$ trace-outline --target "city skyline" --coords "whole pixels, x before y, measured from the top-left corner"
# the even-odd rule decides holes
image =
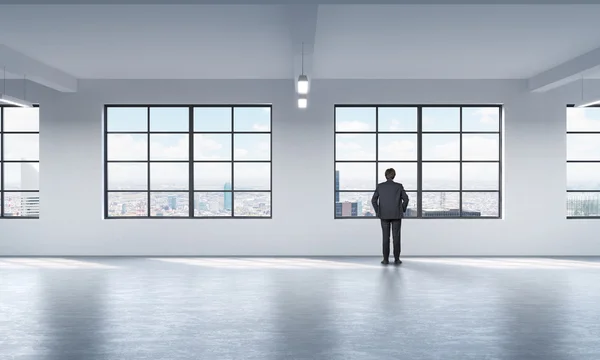
[[[416,211],[417,195],[421,190],[423,212],[443,209],[447,212],[460,208],[460,191],[462,187],[462,206],[464,211],[469,210],[482,216],[499,216],[500,202],[501,136],[500,106],[462,107],[457,105],[450,107],[422,107],[421,134],[418,134],[419,122],[417,107],[376,107],[336,107],[335,133],[335,155],[336,187],[343,192],[336,194],[336,203],[347,201],[361,203],[364,216],[370,216],[373,210],[370,204],[370,197],[377,184],[385,181],[385,170],[392,167],[396,170],[396,182],[402,183],[411,198],[409,208]],[[420,165],[421,171],[421,189],[418,183],[418,171]]]
[[[567,132],[566,139],[566,173],[567,197],[566,203],[567,217],[581,217],[600,216],[600,108],[596,107],[586,108],[567,107],[567,117],[566,128]]]
[[[2,193],[1,216],[10,217],[20,217],[39,218],[39,212],[39,113],[39,108],[1,107],[0,112],[0,128],[2,132],[0,138],[2,161],[0,168],[0,189]]]
[[[119,201],[126,202],[126,193],[118,193],[124,190],[131,192],[142,191],[132,208],[139,209],[132,215],[147,216],[188,216],[193,212],[194,216],[259,216],[270,216],[271,166],[271,107],[242,106],[238,107],[196,107],[191,109],[194,115],[192,133],[190,129],[190,107],[149,107],[107,107],[106,128],[107,176],[108,216],[118,216]],[[190,170],[194,172],[190,184]],[[195,195],[189,200],[191,190]],[[150,215],[143,207],[150,208]],[[169,202],[177,204],[174,209]]]

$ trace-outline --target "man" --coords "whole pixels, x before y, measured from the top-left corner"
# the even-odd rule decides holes
[[[395,264],[401,265],[400,254],[401,221],[409,203],[409,198],[402,184],[393,181],[396,175],[395,169],[391,168],[385,171],[386,182],[378,184],[372,198],[372,204],[375,211],[376,215],[381,221],[383,237],[383,260],[381,263],[385,265],[389,264],[390,244],[390,224],[392,228]]]

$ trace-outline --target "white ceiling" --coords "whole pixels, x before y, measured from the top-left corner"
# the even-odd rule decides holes
[[[203,79],[277,79],[292,78],[294,73],[294,49],[291,39],[289,22],[284,5],[182,5],[174,6],[152,5],[84,5],[54,5],[46,6],[0,5],[0,43],[79,79]],[[306,41],[315,45],[312,63],[312,78],[496,79],[529,78],[557,65],[600,47],[599,5],[319,5],[315,37]]]

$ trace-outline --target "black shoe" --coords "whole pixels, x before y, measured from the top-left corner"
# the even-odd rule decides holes
[[[390,264],[389,263],[389,261],[387,260],[383,260],[382,259],[381,264],[386,265]]]
[[[402,264],[402,261],[398,259],[394,261],[395,266],[396,265],[398,265]]]

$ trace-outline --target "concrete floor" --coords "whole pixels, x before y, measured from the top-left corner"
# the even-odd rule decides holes
[[[566,259],[408,258],[401,267],[381,266],[378,258],[245,258],[241,259],[171,258],[156,259],[144,258],[0,258],[0,360],[34,360],[229,359],[412,359],[515,359],[600,360],[600,259]]]

